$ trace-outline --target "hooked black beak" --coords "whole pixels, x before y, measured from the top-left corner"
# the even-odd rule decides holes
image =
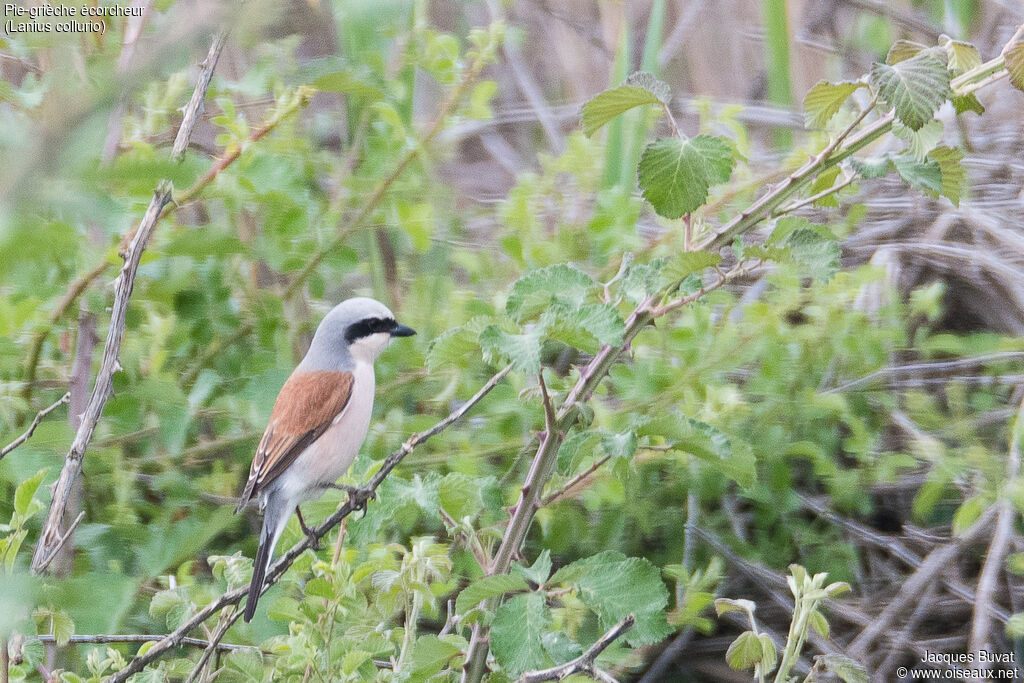
[[[409,327],[408,326],[396,323],[395,327],[391,331],[390,333],[392,337],[409,337],[415,335],[416,331]]]

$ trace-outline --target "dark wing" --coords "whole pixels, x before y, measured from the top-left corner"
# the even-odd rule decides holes
[[[311,444],[322,435],[347,405],[351,397],[354,380],[352,373],[336,371],[315,371],[292,374],[280,391],[271,414],[268,426],[257,448],[250,470],[250,474],[235,512],[240,510],[283,472]]]

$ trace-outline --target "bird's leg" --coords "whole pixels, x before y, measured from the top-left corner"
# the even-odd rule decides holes
[[[349,499],[353,506],[353,510],[358,510],[362,512],[361,516],[365,516],[367,507],[368,500],[376,500],[376,493],[373,489],[357,487],[336,483],[328,484],[329,489],[330,488],[347,492]]]
[[[301,529],[311,541],[311,546],[314,551],[320,551],[322,547],[320,539],[316,538],[313,532],[306,524],[302,515],[300,507],[296,506],[296,512]]]

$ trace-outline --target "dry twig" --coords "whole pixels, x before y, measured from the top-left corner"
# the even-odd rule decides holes
[[[0,460],[12,451],[26,442],[33,434],[35,430],[44,418],[51,412],[61,405],[68,403],[70,399],[70,393],[65,393],[61,398],[49,406],[39,411],[27,430],[24,433],[2,449],[0,449]]]
[[[553,680],[560,681],[577,673],[583,673],[602,681],[615,681],[610,675],[595,668],[595,659],[619,637],[624,633],[631,629],[635,622],[635,616],[630,614],[604,634],[589,648],[580,656],[566,663],[546,669],[523,673],[517,683],[540,683]]]

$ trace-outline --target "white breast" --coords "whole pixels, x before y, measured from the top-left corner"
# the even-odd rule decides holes
[[[285,493],[287,498],[300,502],[318,497],[328,484],[333,483],[347,471],[358,454],[367,432],[371,418],[375,391],[375,378],[372,363],[357,362],[353,371],[354,378],[352,395],[347,405],[321,437],[308,447],[280,477],[280,487]]]

